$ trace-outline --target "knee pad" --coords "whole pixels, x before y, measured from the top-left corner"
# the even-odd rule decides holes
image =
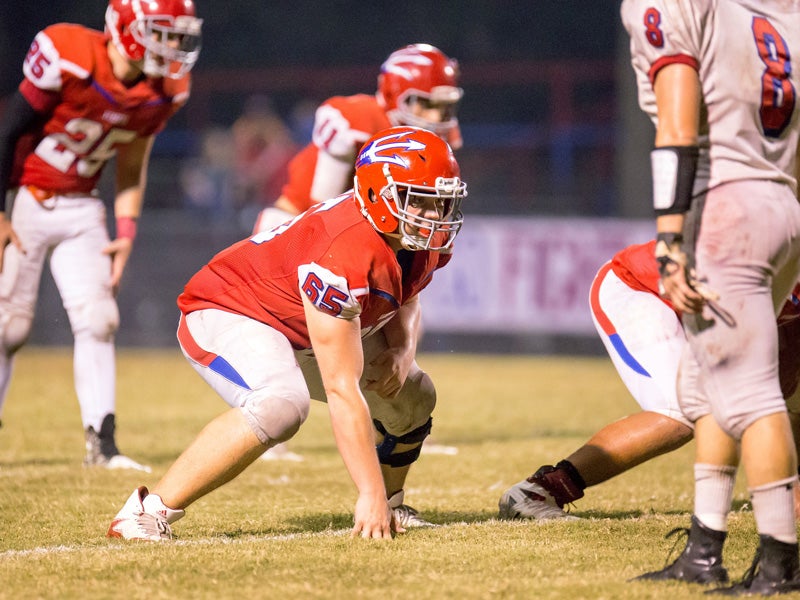
[[[100,341],[108,341],[112,340],[119,326],[119,313],[116,301],[112,298],[95,299],[76,309],[68,311],[74,336],[88,335]]]
[[[32,316],[17,314],[8,314],[2,321],[2,337],[0,340],[5,351],[11,354],[15,352],[25,344],[30,334],[33,320]]]
[[[423,425],[405,434],[397,436],[388,433],[386,429],[381,422],[377,420],[373,420],[374,427],[384,436],[383,440],[376,448],[380,464],[392,467],[398,467],[407,466],[415,462],[420,455],[422,444],[431,431],[432,427],[432,418],[430,418]],[[416,447],[406,451],[395,453],[395,449],[398,443],[403,444],[418,444]]]
[[[263,444],[268,444],[271,440],[279,443],[287,440],[295,435],[308,416],[310,405],[310,397],[306,395],[286,393],[277,396],[273,390],[269,395],[251,396],[241,405],[241,409],[254,433]]]
[[[368,403],[372,417],[381,423],[388,430],[402,434],[410,431],[425,423],[431,415],[436,405],[436,391],[432,381],[426,373],[418,369],[407,378],[403,387],[395,398],[385,398],[371,392],[364,392]]]

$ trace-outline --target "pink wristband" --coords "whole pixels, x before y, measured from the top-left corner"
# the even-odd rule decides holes
[[[116,220],[116,225],[117,239],[124,238],[130,239],[132,241],[135,239],[137,231],[137,223],[135,218],[129,217],[118,217]]]

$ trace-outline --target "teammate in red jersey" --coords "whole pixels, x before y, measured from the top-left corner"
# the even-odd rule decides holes
[[[23,63],[24,78],[11,99],[0,123],[0,376],[0,411],[7,393],[15,353],[24,345],[30,332],[44,261],[48,259],[74,334],[74,365],[75,383],[86,439],[85,465],[150,470],[120,453],[115,443],[115,357],[114,338],[119,318],[115,295],[132,248],[142,204],[148,161],[154,137],[189,97],[190,70],[198,58],[202,21],[196,17],[192,0],[111,0],[107,8],[105,33],[72,24],[53,24],[37,34]],[[115,238],[112,242],[106,229],[105,208],[95,188],[105,165],[110,158],[116,157]],[[12,215],[7,215],[4,202],[7,191],[13,199]]]
[[[290,161],[288,168],[289,178],[275,204],[262,210],[256,220],[253,233],[269,230],[318,203],[342,193],[352,186],[354,158],[364,141],[376,132],[393,125],[417,126],[433,131],[445,139],[456,151],[463,144],[456,114],[463,91],[458,87],[459,69],[457,61],[448,57],[437,48],[428,44],[410,44],[391,53],[381,66],[375,95],[361,94],[331,97],[316,110],[311,142]],[[288,450],[285,444],[279,444],[263,455],[265,459],[303,460],[301,456]]]
[[[657,263],[654,259],[655,240],[626,247],[600,268],[591,288],[590,301],[594,324],[622,380],[642,410],[611,423],[594,434],[586,443],[555,465],[543,465],[528,478],[517,483],[504,493],[499,503],[500,515],[504,518],[526,518],[540,520],[570,518],[562,507],[583,497],[586,488],[600,484],[650,459],[681,447],[693,437],[694,425],[681,411],[677,395],[677,385],[680,360],[686,341],[679,314],[668,300],[660,295]],[[800,371],[800,285],[798,283],[778,316],[780,383],[793,424],[800,432],[800,394],[797,389]],[[797,489],[794,508],[800,514]]]
[[[355,189],[322,203],[289,222],[224,249],[190,280],[177,300],[182,313],[177,335],[186,358],[203,378],[232,408],[208,424],[150,492],[143,486],[135,490],[110,525],[108,536],[156,541],[171,538],[171,525],[191,503],[235,477],[269,448],[294,436],[308,414],[310,398],[326,400],[338,449],[358,491],[353,534],[368,538],[386,538],[409,527],[431,525],[404,503],[403,487],[409,468],[418,457],[422,443],[431,430],[431,416],[436,400],[434,385],[415,362],[419,309],[418,294],[449,260],[453,242],[462,225],[461,204],[467,190],[450,147],[436,134],[420,128],[396,127],[379,132],[366,143],[355,161]]]
[[[340,194],[352,186],[353,161],[362,144],[375,133],[390,126],[409,125],[430,130],[438,134],[457,150],[462,144],[456,111],[463,92],[458,86],[459,70],[457,61],[448,57],[438,49],[428,44],[412,44],[393,52],[380,67],[377,93],[333,97],[324,102],[316,111],[311,142],[293,158],[289,165],[289,178],[274,205],[261,211],[254,226],[254,233],[271,229],[316,204]]]

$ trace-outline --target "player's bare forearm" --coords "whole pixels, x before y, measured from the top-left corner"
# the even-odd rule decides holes
[[[384,326],[383,330],[389,347],[393,348],[402,349],[413,356],[416,351],[417,342],[418,338],[421,319],[421,312],[419,296],[416,296],[401,306],[397,312],[388,323]]]
[[[347,320],[334,317],[319,310],[303,295],[304,308],[310,338],[327,396],[332,428],[338,449],[348,471],[359,493],[359,498],[356,504],[354,534],[364,537],[381,538],[391,537],[391,512],[388,506],[385,488],[375,449],[375,437],[369,410],[358,384],[363,370],[363,354],[360,335],[360,319]]]
[[[415,357],[420,323],[420,305],[417,296],[408,303],[402,306],[394,316],[384,327],[382,332],[387,342],[387,349],[374,358],[372,362],[366,367],[367,390],[373,391],[384,397],[392,398],[396,396],[404,384]]]
[[[128,144],[119,148],[117,152],[116,195],[114,204],[115,218],[126,217],[135,219],[139,217],[141,213],[147,177],[147,170],[150,154],[154,140],[154,135],[146,138],[139,138]]]

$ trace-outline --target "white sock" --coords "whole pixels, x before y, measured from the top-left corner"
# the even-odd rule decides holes
[[[694,467],[695,479],[695,495],[694,514],[703,525],[710,529],[718,531],[727,531],[727,519],[731,506],[736,474],[736,468],[731,466],[696,463]]]
[[[797,533],[795,523],[794,500],[794,487],[798,481],[798,475],[753,488],[748,488],[751,497],[758,533],[762,535],[768,535],[782,542],[792,544],[797,543]]]

